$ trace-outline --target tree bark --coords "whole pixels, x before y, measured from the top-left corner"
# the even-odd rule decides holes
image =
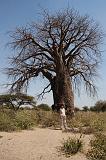
[[[63,102],[65,103],[65,108],[67,109],[67,113],[69,114],[73,114],[72,113],[74,109],[74,96],[72,87],[72,83],[69,75],[67,71],[64,72],[60,74],[59,73],[58,80],[58,94],[60,103]]]
[[[72,83],[70,77],[70,75],[69,75],[67,67],[66,68],[63,64],[58,66],[57,67],[57,71],[56,76],[52,79],[51,83],[51,87],[53,94],[54,104],[57,110],[59,110],[59,105],[57,104],[62,103],[66,104],[65,105],[65,107],[67,111],[67,113],[71,115],[73,113],[74,107],[74,96],[72,87]]]
[[[60,101],[58,90],[58,87],[57,78],[55,75],[50,83],[51,83],[51,88],[53,95],[54,106],[53,104],[54,108],[53,110],[59,111],[59,105],[58,105]]]

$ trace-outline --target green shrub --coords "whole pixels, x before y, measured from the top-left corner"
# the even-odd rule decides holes
[[[81,151],[82,147],[82,142],[79,137],[79,139],[73,139],[69,137],[66,141],[65,139],[62,143],[62,147],[61,145],[60,150],[63,154],[65,154],[66,157],[68,157],[75,154],[80,151]]]
[[[106,156],[106,135],[100,134],[101,133],[97,134],[96,133],[94,140],[91,140],[90,145],[91,143],[91,148],[87,153],[87,155],[86,155],[89,160],[105,160]]]
[[[45,104],[41,104],[36,107],[45,111],[50,111],[51,109],[49,105]]]

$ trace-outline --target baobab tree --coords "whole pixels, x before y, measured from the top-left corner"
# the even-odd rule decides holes
[[[7,74],[12,78],[11,89],[12,91],[19,92],[22,88],[27,87],[31,79],[33,79],[40,75],[48,80],[48,85],[44,89],[41,94],[42,96],[47,92],[52,91],[53,95],[54,103],[56,105],[64,100],[66,106],[71,113],[74,107],[74,89],[78,89],[83,84],[85,88],[90,94],[94,94],[96,91],[94,80],[97,75],[97,68],[100,61],[101,56],[100,45],[102,41],[102,34],[100,26],[94,21],[90,19],[88,15],[82,16],[79,13],[72,9],[67,9],[61,12],[57,12],[56,14],[52,15],[46,12],[45,12],[43,16],[42,21],[36,23],[34,22],[27,26],[18,28],[9,35],[12,37],[11,48],[15,49],[16,53],[11,59],[11,63],[12,67],[7,68]]]

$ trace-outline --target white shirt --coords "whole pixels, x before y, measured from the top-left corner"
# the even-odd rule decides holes
[[[60,115],[62,116],[66,116],[65,112],[65,108],[60,108]]]

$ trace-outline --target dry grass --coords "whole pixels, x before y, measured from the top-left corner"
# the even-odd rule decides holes
[[[106,135],[99,133],[100,134],[96,134],[93,140],[90,141],[91,148],[89,149],[86,155],[89,160],[105,160],[106,158]]]
[[[51,111],[45,111],[41,109],[37,110],[33,109],[31,110],[25,109],[16,111],[16,112],[10,109],[1,109],[0,112],[0,131],[11,131],[25,129],[30,129],[36,126],[47,127],[52,127],[56,128],[60,127],[60,121],[59,114]],[[106,130],[106,112],[102,113],[86,112],[77,112],[75,116],[71,120],[70,117],[67,117],[67,122],[69,127],[72,128],[77,128],[79,132],[81,132],[87,134],[103,131],[104,133]]]
[[[41,140],[40,138],[38,143],[39,145],[44,141],[44,137],[47,136],[47,138],[45,142],[51,143],[53,136],[52,138],[50,134],[51,134],[55,133],[53,143],[57,138],[58,137],[58,142],[55,143],[54,146],[57,146],[60,141],[63,137],[64,135],[65,139],[65,140],[63,144],[62,151],[67,151],[63,153],[66,155],[66,156],[75,153],[81,149],[82,145],[82,141],[79,141],[79,139],[66,139],[65,135],[66,136],[70,136],[73,135],[71,134],[76,135],[71,132],[69,132],[65,134],[58,130],[59,131],[53,130],[51,130],[53,128],[57,129],[60,125],[60,121],[59,114],[51,111],[45,111],[41,109],[37,110],[33,109],[31,110],[25,109],[16,111],[16,112],[10,109],[1,109],[0,112],[0,131],[7,131],[7,132],[26,129],[32,129],[39,126],[43,128],[50,127],[51,129],[49,130],[45,129],[42,129],[38,131],[41,132],[41,131],[48,132],[44,135],[41,135]],[[92,133],[95,135],[102,133],[102,134],[106,132],[106,112],[102,113],[88,112],[77,112],[75,116],[71,120],[70,117],[67,117],[67,121],[69,128],[73,129],[77,129],[77,132],[88,134]],[[102,149],[104,145],[104,138],[102,135],[102,138],[92,140],[91,143],[91,147],[86,154],[88,159],[92,160],[96,160],[98,155],[99,159],[97,160],[104,160],[105,154],[104,150]],[[34,141],[35,139],[35,133],[37,137],[39,135],[36,130],[37,128],[33,131],[28,131],[27,135],[29,135],[29,132],[33,133]],[[93,135],[83,135],[86,137],[86,141],[88,148],[90,147],[88,143],[87,144],[88,138],[89,137]],[[84,160],[87,159],[83,157],[85,153],[84,151],[84,154],[79,152],[78,155],[81,154],[84,159]],[[94,146],[103,146],[99,148]],[[50,135],[49,138],[49,142],[48,139],[48,135]],[[3,139],[1,134],[0,138]],[[19,153],[20,151],[20,146],[19,148]],[[17,143],[20,140],[18,139]],[[5,133],[6,135],[7,137],[7,133]],[[31,143],[33,142],[31,139]],[[17,155],[19,155],[18,153],[17,151]],[[49,158],[51,159],[51,155]],[[78,158],[75,159],[79,159],[79,156]],[[53,145],[49,144],[51,145],[49,147]],[[64,156],[63,159],[65,159]],[[11,133],[14,134],[16,133]],[[14,139],[15,140],[16,136]],[[22,138],[21,141],[23,140]]]

